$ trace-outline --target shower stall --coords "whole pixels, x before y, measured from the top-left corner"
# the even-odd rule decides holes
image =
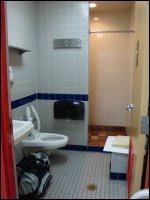
[[[91,8],[90,11],[90,34],[89,38],[90,48],[89,56],[90,54],[89,75],[89,144],[104,146],[107,136],[112,135],[126,135],[126,128],[128,125],[129,117],[126,113],[126,106],[130,103],[132,96],[132,87],[133,65],[133,44],[134,26],[133,22],[134,12],[134,6],[133,2],[119,3],[121,2],[108,3],[107,1],[102,3],[98,3],[97,9],[95,10]]]

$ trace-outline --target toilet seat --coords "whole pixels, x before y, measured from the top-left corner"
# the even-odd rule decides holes
[[[30,136],[23,140],[22,141],[22,145],[25,147],[41,147],[45,149],[53,149],[60,148],[64,146],[68,143],[68,137],[64,135],[60,134],[52,133],[41,133],[40,130],[41,126],[40,124],[40,120],[38,114],[35,109],[33,105],[31,105],[31,108],[35,116],[37,123],[37,127],[36,131],[35,128],[30,135]],[[29,106],[26,109],[27,120],[33,122],[33,118],[31,116],[31,112]]]
[[[37,121],[37,128],[35,131],[35,127],[32,132],[32,133],[34,137],[35,137],[39,136],[40,132],[41,126],[40,120],[37,112],[34,106],[32,105],[31,104],[31,108],[34,114]],[[26,114],[27,120],[32,122],[33,124],[33,119],[31,115],[31,112],[29,106],[26,108]]]

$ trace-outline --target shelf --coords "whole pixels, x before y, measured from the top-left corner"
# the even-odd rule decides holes
[[[27,52],[31,52],[32,51],[28,49],[24,49],[19,47],[9,45],[9,49],[12,49],[18,51],[19,55],[23,55],[22,54]]]
[[[129,32],[134,33],[134,30],[97,30],[93,31],[89,31],[89,33],[131,33]]]

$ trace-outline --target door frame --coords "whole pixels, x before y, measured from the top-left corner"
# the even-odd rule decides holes
[[[14,154],[14,147],[12,129],[11,111],[9,94],[8,75],[8,50],[6,20],[6,6],[5,1],[1,1],[1,199],[15,199],[18,197],[17,194],[17,189],[16,172]]]

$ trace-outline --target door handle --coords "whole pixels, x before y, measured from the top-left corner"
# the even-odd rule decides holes
[[[131,103],[131,104],[126,107],[126,110],[131,112],[136,106],[135,105]]]

